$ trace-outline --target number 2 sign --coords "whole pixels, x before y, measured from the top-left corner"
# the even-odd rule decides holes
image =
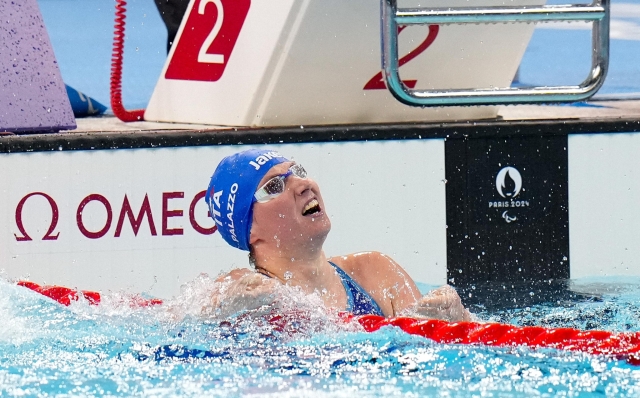
[[[414,49],[404,56],[399,61],[399,67],[401,67],[415,58],[430,47],[437,38],[439,31],[439,25],[430,25],[427,37]],[[383,79],[382,71],[381,71],[367,82],[363,89],[366,90],[382,90],[387,89],[386,84]],[[411,89],[415,88],[417,80],[408,80],[402,82]],[[400,34],[407,26],[400,26],[397,33]]]
[[[195,0],[177,43],[165,75],[165,79],[206,81],[213,82],[217,81],[222,77],[247,15],[251,4],[251,0]]]

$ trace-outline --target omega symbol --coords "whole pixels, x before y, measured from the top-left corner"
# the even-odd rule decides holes
[[[504,198],[513,198],[517,196],[520,192],[522,188],[522,179],[521,175],[518,170],[513,167],[508,166],[501,169],[498,174],[496,178],[496,188],[499,194]]]
[[[22,214],[23,212],[23,208],[27,200],[33,196],[41,196],[48,200],[52,213],[52,218],[48,229],[42,240],[57,240],[60,233],[53,235],[57,225],[59,217],[59,209],[54,199],[46,193],[40,192],[32,192],[22,198],[16,207],[15,216],[16,224],[22,236],[19,236],[14,233],[16,241],[32,241],[32,238],[27,233],[23,224]]]

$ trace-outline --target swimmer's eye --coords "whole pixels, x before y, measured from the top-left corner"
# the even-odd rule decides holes
[[[255,201],[262,203],[264,203],[278,196],[284,192],[286,178],[290,175],[305,179],[307,176],[307,171],[299,164],[293,164],[285,174],[276,176],[270,179],[261,187],[255,192],[254,197]]]

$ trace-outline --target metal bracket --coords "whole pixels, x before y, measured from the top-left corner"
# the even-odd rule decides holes
[[[397,100],[407,105],[416,106],[480,105],[521,104],[581,101],[593,96],[603,84],[608,69],[609,59],[609,29],[610,11],[609,0],[595,0],[590,4],[508,7],[464,8],[398,9],[396,0],[381,0],[382,64],[383,74],[389,90]],[[409,89],[401,80],[399,74],[398,25],[407,25],[524,22],[547,22],[550,21],[593,21],[592,37],[593,49],[591,73],[579,86],[550,86],[515,88],[510,87],[502,88],[433,90]]]

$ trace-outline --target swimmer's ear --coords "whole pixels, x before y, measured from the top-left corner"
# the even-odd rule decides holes
[[[260,238],[261,234],[260,227],[256,225],[255,218],[254,219],[251,228],[249,236],[249,242],[250,246],[254,247],[256,243],[257,243],[263,240]]]
[[[252,233],[250,235],[249,243],[252,247],[262,239],[257,238],[257,234],[253,233],[253,230]]]

